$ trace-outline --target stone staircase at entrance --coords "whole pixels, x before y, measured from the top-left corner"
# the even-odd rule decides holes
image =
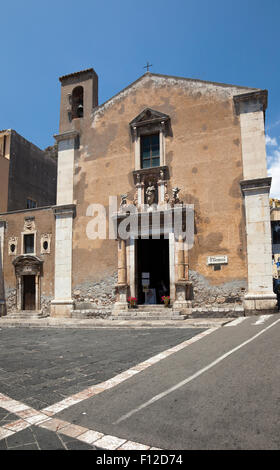
[[[5,317],[8,319],[33,319],[44,318],[48,316],[48,314],[44,314],[44,313],[40,311],[28,310],[23,310],[21,311],[11,312]]]
[[[72,310],[71,315],[72,318],[82,319],[87,318],[105,318],[112,321],[131,320],[137,321],[138,320],[147,320],[151,321],[162,320],[184,320],[188,315],[182,315],[180,311],[170,308],[166,308],[161,305],[142,305],[135,308],[130,308],[127,310],[119,311],[117,314],[113,312],[111,307],[92,308]]]
[[[112,320],[151,320],[149,321],[157,320],[183,320],[187,318],[187,315],[183,315],[180,311],[172,308],[171,307],[167,308],[161,305],[141,305],[136,308],[130,308],[127,310],[118,312],[118,314],[114,314],[109,318]]]

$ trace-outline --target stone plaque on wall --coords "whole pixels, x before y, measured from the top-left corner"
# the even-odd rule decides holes
[[[216,256],[209,256],[207,259],[207,264],[209,265],[226,264],[228,263],[228,259],[227,255],[218,255]]]

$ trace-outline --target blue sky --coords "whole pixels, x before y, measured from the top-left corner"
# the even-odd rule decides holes
[[[1,2],[1,19],[0,38],[1,50],[0,129],[12,128],[43,149],[54,142],[52,135],[58,131],[60,89],[59,76],[93,66],[99,76],[99,103],[105,101],[144,73],[143,67],[148,59],[153,65],[152,72],[268,89],[269,95],[266,122],[268,164],[273,176],[272,195],[280,197],[280,123],[279,88],[280,81],[279,38],[280,0],[117,0],[66,0],[14,0],[10,2]]]

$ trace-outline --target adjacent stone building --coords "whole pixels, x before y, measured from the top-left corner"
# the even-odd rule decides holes
[[[270,199],[270,207],[271,221],[272,243],[272,251],[273,273],[273,278],[280,281],[280,201],[277,199]]]
[[[56,204],[57,167],[57,162],[55,154],[49,151],[45,151],[40,149],[13,130],[12,129],[0,131],[0,183],[1,187],[0,198],[0,213],[14,211]]]
[[[153,304],[162,304],[162,296],[170,297],[171,311],[184,315],[237,314],[274,311],[277,302],[272,285],[272,260],[269,197],[271,179],[267,175],[264,124],[264,117],[267,104],[267,91],[263,90],[155,74],[148,72],[103,104],[98,105],[98,78],[93,68],[61,77],[60,130],[55,137],[58,146],[57,197],[55,206],[12,214],[0,214],[0,237],[2,241],[2,312],[32,310],[56,316],[101,315],[115,315],[125,319],[131,311],[136,317],[144,309],[154,309]],[[175,230],[178,213],[183,217],[182,233]],[[138,309],[128,310],[130,298],[137,298]],[[121,227],[130,227],[129,236],[124,235]],[[157,219],[156,234],[153,230],[153,218]]]

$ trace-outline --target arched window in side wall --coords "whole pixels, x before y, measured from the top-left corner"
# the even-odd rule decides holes
[[[83,88],[82,86],[78,86],[73,89],[72,94],[72,119],[77,118],[82,118],[83,116]]]

